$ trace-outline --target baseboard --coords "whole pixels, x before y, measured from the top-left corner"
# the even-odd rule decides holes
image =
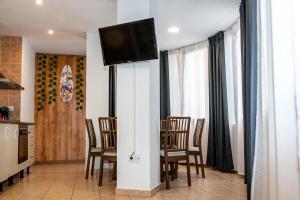
[[[116,191],[116,195],[130,196],[145,197],[152,197],[157,193],[160,191],[161,185],[162,184],[158,184],[157,186],[150,190],[139,190],[129,189],[125,189],[117,188]]]
[[[83,163],[86,161],[82,160],[55,160],[53,161],[35,161],[34,165],[35,163],[35,165],[48,164],[66,164],[79,163]]]

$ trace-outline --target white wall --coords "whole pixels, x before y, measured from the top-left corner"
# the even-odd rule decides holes
[[[117,189],[151,190],[160,184],[159,176],[160,172],[159,163],[160,159],[159,154],[160,145],[159,138],[159,74],[159,64],[158,60],[153,60],[142,62],[118,65],[117,80],[117,97],[118,134],[118,148]],[[147,18],[156,13],[152,4],[158,2],[153,0],[118,0],[118,22],[120,23]],[[129,161],[129,156],[134,151],[141,159],[137,162],[133,162]]]
[[[103,65],[102,54],[100,42],[99,35],[98,33],[87,33],[86,46],[86,65],[87,69],[86,70],[86,118],[89,118],[93,120],[95,130],[97,138],[97,145],[100,146],[100,135],[98,121],[99,116],[108,116],[108,101],[109,73],[109,69]],[[99,168],[99,164],[97,164],[100,160],[96,160],[95,168]],[[88,148],[88,138],[86,138],[86,148]]]
[[[300,199],[300,167],[298,161],[297,134],[297,118],[300,117],[296,115],[295,88],[295,84],[294,80],[295,76],[295,68],[300,68],[296,64],[296,57],[295,46],[296,46],[292,31],[295,26],[297,20],[291,17],[291,9],[293,5],[289,1],[285,2],[279,1],[273,1],[272,4],[272,28],[272,39],[273,54],[272,61],[273,67],[275,114],[276,155],[270,155],[271,159],[276,156],[276,166],[271,166],[271,172],[276,171],[277,173],[277,186],[278,200],[289,199],[293,200]],[[296,20],[294,24],[292,19]]]
[[[26,89],[22,91],[21,92],[21,101],[20,116],[20,120],[26,122],[34,122],[34,101],[35,79],[35,52],[34,50],[28,42],[26,38],[22,37],[22,58],[21,85]]]

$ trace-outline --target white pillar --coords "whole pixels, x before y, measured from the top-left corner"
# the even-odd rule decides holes
[[[160,185],[160,181],[159,132],[160,105],[159,98],[159,60],[151,60],[149,61],[118,65],[117,72],[117,106],[118,128],[118,147],[117,180],[117,192],[121,192],[134,190],[141,191],[151,191]],[[154,17],[157,24],[156,12],[158,8],[157,4],[158,0],[118,0],[118,22],[123,23],[147,18]],[[137,161],[132,163],[129,159],[130,155],[134,150],[137,156],[141,158]]]

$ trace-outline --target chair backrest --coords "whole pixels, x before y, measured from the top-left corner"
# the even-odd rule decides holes
[[[167,120],[161,120],[160,123],[160,129],[161,131],[165,131],[167,126]]]
[[[205,123],[205,119],[204,118],[202,119],[197,119],[197,121],[194,133],[193,140],[193,145],[196,147],[201,147],[202,136],[204,124]]]
[[[166,130],[163,134],[164,144],[163,146],[165,153],[166,156],[168,152],[180,151],[184,151],[188,152],[189,144],[189,142],[188,137],[189,139],[190,124],[191,118],[189,117],[168,117],[167,120],[167,126]],[[175,128],[174,124],[176,124]]]
[[[160,129],[161,131],[165,131],[167,128],[167,120],[161,120],[160,123]],[[177,126],[177,120],[171,120],[171,126],[170,126],[172,130],[175,130]]]
[[[89,148],[95,148],[96,146],[96,137],[93,124],[92,119],[85,119],[87,129],[89,142]]]
[[[117,149],[117,118],[115,117],[100,117],[99,120],[99,124],[101,140],[101,150],[102,152],[109,151],[116,151]]]

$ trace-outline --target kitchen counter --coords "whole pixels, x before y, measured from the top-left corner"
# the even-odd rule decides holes
[[[28,125],[33,125],[36,123],[27,122],[23,122],[15,120],[7,120],[9,121],[5,120],[4,121],[0,121],[0,125],[1,123],[8,124],[13,124]]]
[[[35,140],[35,130],[34,123],[23,122],[18,120],[7,120],[5,121],[0,121],[0,191],[1,189],[1,185],[4,181],[8,180],[9,184],[13,184],[13,176],[19,172],[22,178],[24,169],[29,170],[29,167],[34,164],[35,158],[34,159],[35,144],[34,146]]]

